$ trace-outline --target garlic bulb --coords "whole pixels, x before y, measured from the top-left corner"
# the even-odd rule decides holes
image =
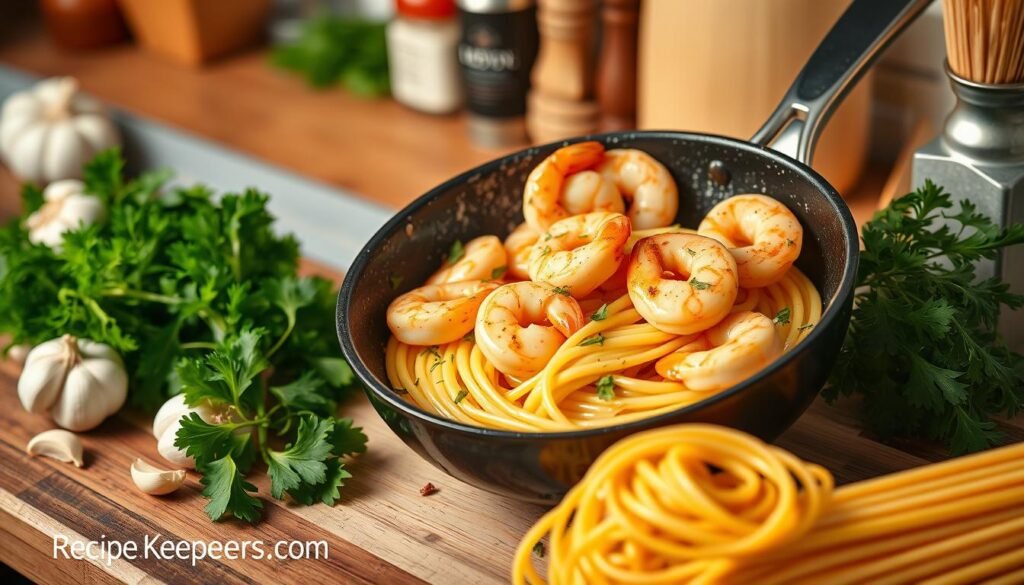
[[[104,203],[97,197],[84,193],[84,183],[75,179],[52,182],[43,192],[45,202],[42,207],[27,218],[26,223],[29,233],[29,240],[34,243],[42,243],[56,250],[60,249],[64,233],[83,225],[88,225],[102,220],[105,215]]]
[[[221,421],[221,414],[206,402],[201,403],[194,407],[189,407],[185,402],[184,394],[178,394],[167,400],[161,407],[154,418],[153,427],[153,435],[158,439],[158,453],[168,461],[177,466],[191,469],[195,467],[194,459],[186,455],[184,451],[174,445],[177,432],[181,427],[181,418],[193,412],[197,413],[206,423],[214,424]]]
[[[76,79],[66,77],[43,80],[30,89],[12,94],[4,103],[0,115],[0,152],[14,174],[25,180],[40,183],[82,177],[82,166],[100,151],[120,144],[119,135],[106,110],[98,101],[78,92]]]
[[[124,403],[127,395],[127,375],[122,360],[114,350],[106,345],[68,335],[45,342],[30,350],[18,383],[18,394],[24,409],[39,414],[49,411],[54,421],[61,427],[74,431],[84,431],[96,427],[107,417],[118,411]]]

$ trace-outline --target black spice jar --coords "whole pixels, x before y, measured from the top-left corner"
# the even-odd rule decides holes
[[[461,25],[461,36],[458,48],[458,56],[465,88],[466,104],[470,113],[469,127],[472,139],[483,146],[505,146],[524,143],[527,139],[525,123],[526,97],[530,83],[530,73],[536,56],[538,41],[535,0],[457,0]]]

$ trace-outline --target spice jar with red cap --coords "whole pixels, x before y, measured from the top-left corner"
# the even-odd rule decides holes
[[[389,64],[392,94],[397,101],[411,108],[433,114],[451,113],[462,105],[461,81],[457,53],[460,31],[453,0],[396,0],[396,18],[388,25],[387,34]]]

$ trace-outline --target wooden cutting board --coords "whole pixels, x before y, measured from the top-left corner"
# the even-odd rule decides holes
[[[342,407],[370,435],[369,451],[349,465],[354,476],[343,489],[342,499],[334,506],[298,507],[269,498],[266,477],[261,475],[254,481],[266,506],[264,521],[254,526],[232,520],[213,523],[204,515],[198,475],[190,473],[183,489],[169,497],[157,498],[141,494],[130,481],[129,466],[136,457],[161,464],[146,416],[125,412],[83,436],[87,464],[81,469],[49,459],[28,457],[23,449],[31,436],[53,426],[48,419],[24,412],[16,397],[17,364],[0,362],[0,560],[34,580],[49,583],[112,582],[156,582],[391,583],[506,583],[517,540],[544,511],[541,507],[503,499],[452,479],[420,458],[393,435],[362,395]],[[943,459],[942,451],[923,445],[886,446],[859,432],[852,403],[834,407],[818,401],[777,443],[803,458],[825,465],[843,484]],[[60,534],[72,540],[136,541],[143,548],[146,537],[177,541],[262,541],[267,549],[280,540],[326,541],[329,557],[312,560],[200,560],[194,568],[187,560],[143,559],[105,563],[53,558],[53,538]],[[1024,439],[1024,419],[1005,425],[1015,440]],[[425,497],[418,492],[427,481],[440,488],[437,494]]]
[[[170,497],[156,498],[140,493],[130,481],[129,466],[137,456],[160,465],[148,418],[128,413],[114,418],[82,437],[86,450],[86,466],[80,469],[49,459],[28,457],[23,450],[30,437],[53,426],[48,419],[24,412],[16,399],[17,365],[6,361],[0,367],[0,560],[34,580],[49,583],[127,581],[321,583],[507,583],[511,558],[519,538],[544,509],[498,497],[454,480],[424,461],[393,435],[362,396],[343,407],[370,435],[369,451],[349,466],[354,476],[343,489],[342,499],[334,506],[298,507],[269,498],[265,475],[254,480],[266,506],[265,520],[253,526],[232,520],[214,523],[205,517],[197,474],[190,473],[183,489]],[[875,442],[859,433],[850,411],[817,404],[778,442],[802,457],[825,465],[844,483],[918,465],[942,455],[919,449],[902,450]],[[330,558],[315,560],[202,560],[193,568],[188,561],[145,559],[107,564],[53,558],[53,537],[59,534],[71,539],[137,541],[142,548],[146,535],[167,540],[240,541],[263,540],[265,548],[280,540],[327,541]],[[438,493],[425,497],[418,492],[427,481],[440,488]]]

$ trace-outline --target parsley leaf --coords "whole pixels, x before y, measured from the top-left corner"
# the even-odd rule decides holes
[[[199,414],[193,412],[181,418],[181,425],[176,435],[175,445],[185,451],[186,455],[193,458],[199,466],[231,454],[238,446],[234,425],[221,425],[208,423],[201,418]]]
[[[269,391],[278,398],[281,404],[287,409],[295,411],[309,411],[321,416],[331,416],[336,408],[336,404],[322,391],[326,381],[313,371],[307,371],[297,379],[286,385],[269,387]]]
[[[592,336],[586,338],[578,344],[580,347],[594,345],[603,345],[605,338],[602,334],[599,333]]]
[[[300,418],[295,442],[283,451],[268,450],[268,472],[271,479],[271,493],[274,498],[281,499],[286,490],[293,490],[304,484],[316,485],[326,480],[326,466],[324,462],[331,454],[332,450],[331,438],[333,429],[333,421],[309,415]]]
[[[506,273],[508,268],[507,265],[503,265],[492,269],[490,278],[493,280],[497,280],[502,278]]]
[[[353,420],[346,418],[334,419],[334,423],[331,441],[333,446],[333,454],[339,457],[354,455],[362,453],[366,451],[367,438],[361,427],[353,427]]]
[[[205,486],[201,494],[211,500],[204,509],[208,516],[215,521],[220,519],[226,514],[230,514],[236,518],[250,523],[259,520],[263,503],[248,492],[255,492],[257,488],[244,480],[232,456],[227,455],[219,459],[207,463],[200,468],[203,475],[200,481]]]
[[[955,207],[951,195],[928,181],[920,189],[894,201],[862,227],[863,250],[850,329],[824,396],[832,401],[840,394],[862,396],[862,413],[866,426],[883,437],[901,435],[944,441],[953,453],[976,451],[994,444],[1001,436],[990,417],[1002,414],[1013,416],[1024,404],[1024,358],[1008,349],[995,331],[1001,307],[1016,309],[1024,305],[1024,296],[1010,293],[1008,285],[997,278],[977,279],[974,265],[980,259],[994,259],[1001,249],[1024,242],[1024,225],[1017,224],[1002,229],[965,200]]]
[[[591,319],[595,321],[600,321],[606,319],[608,315],[608,305],[605,303],[600,306],[597,310],[592,313]]]
[[[606,401],[612,400],[615,396],[614,387],[615,389],[614,379],[612,375],[605,375],[596,381],[596,392],[599,399]]]
[[[705,290],[711,287],[711,284],[703,281],[701,281],[695,278],[690,278],[688,282],[689,282],[690,286],[697,290]]]
[[[570,286],[557,286],[552,289],[554,293],[565,296],[570,296]]]

